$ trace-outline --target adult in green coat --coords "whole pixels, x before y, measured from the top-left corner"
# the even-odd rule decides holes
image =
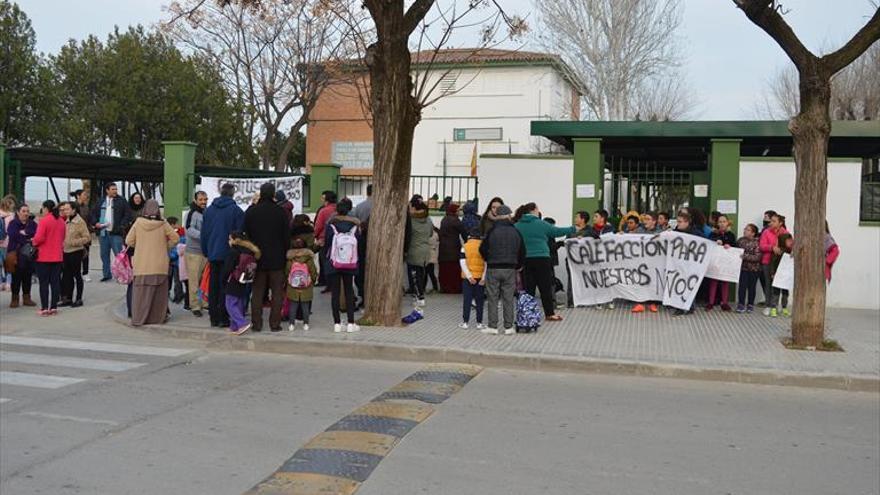
[[[424,297],[426,282],[426,274],[425,267],[430,262],[431,254],[431,240],[434,230],[434,225],[428,214],[427,204],[420,202],[411,205],[408,234],[406,260],[410,286],[413,290],[418,305],[424,305]]]
[[[575,234],[575,227],[557,227],[546,222],[540,218],[541,213],[535,203],[528,203],[518,208],[516,218],[518,219],[515,226],[522,236],[526,251],[526,259],[524,271],[524,284],[526,292],[535,297],[535,288],[539,289],[545,316],[548,321],[559,321],[563,318],[555,313],[554,290],[554,273],[549,248],[549,241],[560,237]]]

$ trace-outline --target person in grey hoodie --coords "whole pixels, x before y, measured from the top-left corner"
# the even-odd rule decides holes
[[[203,271],[208,262],[202,251],[201,240],[201,234],[204,210],[207,205],[208,197],[204,191],[199,191],[195,194],[185,221],[186,237],[187,241],[184,255],[189,283],[188,290],[189,306],[194,316],[199,317],[203,315],[204,304],[198,294]]]

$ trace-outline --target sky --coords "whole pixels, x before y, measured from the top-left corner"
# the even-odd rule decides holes
[[[756,102],[761,100],[759,95],[772,74],[789,63],[784,53],[765,33],[755,26],[728,0],[683,0],[685,11],[681,34],[686,58],[684,69],[698,105],[693,113],[699,120],[747,120],[755,117]],[[162,7],[169,2],[163,0],[15,0],[30,18],[36,32],[38,51],[54,54],[69,39],[81,39],[92,33],[102,39],[118,25],[122,28],[139,23],[149,27],[167,16]],[[786,19],[809,48],[815,51],[828,46],[836,48],[846,41],[866,22],[873,11],[868,0],[788,0],[782,3],[788,11]],[[531,0],[499,0],[505,9],[526,16],[531,10]]]

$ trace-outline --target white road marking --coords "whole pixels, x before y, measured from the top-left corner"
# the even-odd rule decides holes
[[[82,423],[99,424],[113,426],[118,426],[119,423],[113,421],[72,416],[47,413],[35,411],[31,411],[22,413],[20,414],[27,416],[48,419],[64,420]]]
[[[110,360],[81,358],[64,356],[26,353],[0,351],[0,362],[43,365],[74,368],[118,372],[130,370],[139,367],[143,366],[147,363],[130,362]]]
[[[16,372],[0,371],[0,384],[39,388],[55,389],[85,381],[85,379],[46,375]]]
[[[5,398],[0,398],[0,404],[8,402],[9,402],[13,399]]]
[[[0,344],[67,349],[84,350],[100,352],[169,357],[178,357],[192,352],[194,350],[157,347],[140,346],[99,342],[54,339],[23,337],[3,335],[0,339]]]

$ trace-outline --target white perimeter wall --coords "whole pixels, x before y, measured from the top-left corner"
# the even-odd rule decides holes
[[[828,168],[827,218],[832,232],[842,252],[834,267],[832,281],[827,294],[827,305],[833,307],[880,309],[880,226],[859,226],[859,216],[861,161],[848,162],[829,162]],[[747,223],[754,223],[760,227],[764,210],[772,209],[786,216],[786,222],[798,238],[794,221],[794,202],[795,168],[793,162],[764,161],[750,161],[743,159],[740,164],[739,206],[740,210],[739,222],[741,228]]]
[[[493,157],[481,157],[479,172],[479,195],[481,214],[493,197],[501,197],[512,210],[525,203],[536,202],[545,217],[553,217],[559,226],[572,225],[572,205],[573,157],[551,158],[535,156],[528,158],[514,155],[501,158]]]

